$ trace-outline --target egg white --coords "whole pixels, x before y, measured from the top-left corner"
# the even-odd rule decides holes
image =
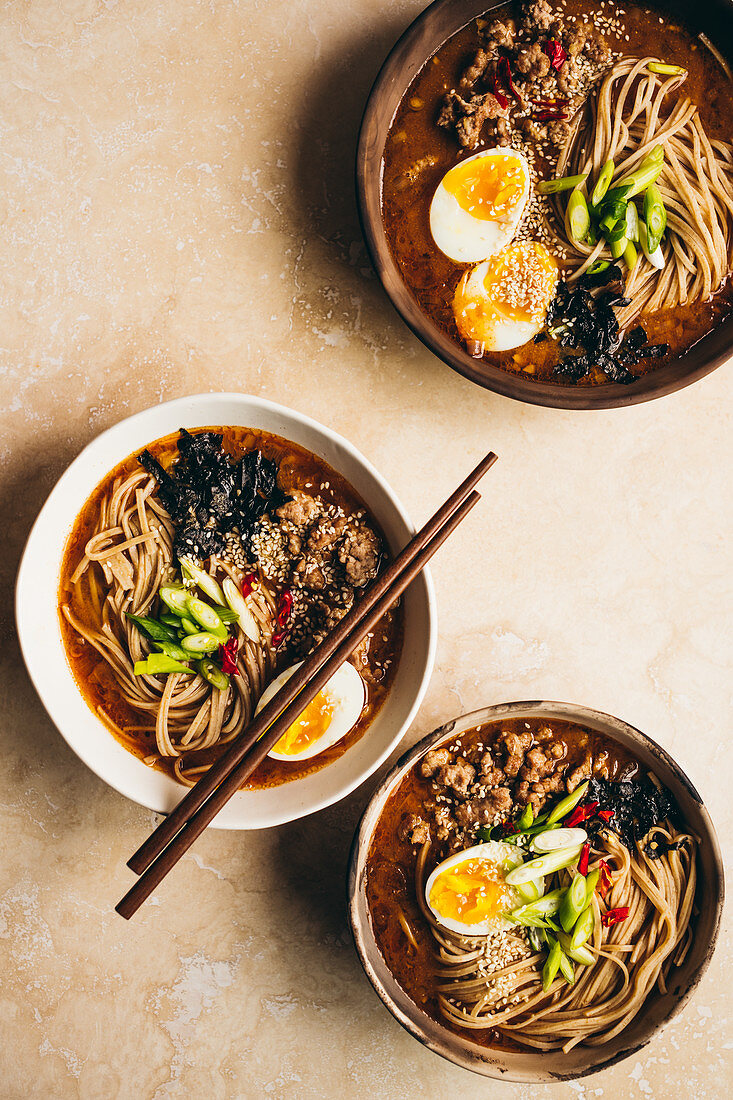
[[[465,936],[477,936],[488,935],[514,926],[502,916],[498,914],[483,922],[470,925],[443,915],[434,908],[430,901],[432,886],[439,875],[455,866],[476,858],[494,865],[498,873],[497,877],[503,878],[506,873],[523,862],[523,856],[516,846],[496,841],[489,841],[453,854],[436,867],[428,878],[425,887],[425,899],[428,907],[438,923],[452,931]],[[502,912],[508,912],[522,904],[522,899],[514,887],[506,886],[506,899]]]
[[[290,761],[304,760],[316,756],[339,741],[356,725],[364,705],[366,696],[364,683],[356,668],[346,661],[327,682],[322,691],[330,700],[333,706],[331,721],[322,736],[298,753],[280,753],[274,746],[267,755],[277,760]],[[267,688],[259,700],[255,713],[259,713],[263,708],[298,669],[303,662],[298,662],[278,675]]]
[[[526,157],[519,151],[510,147],[494,147],[480,152],[460,162],[454,168],[485,158],[500,156],[509,156],[519,162],[523,171],[523,186],[521,199],[512,210],[491,220],[477,218],[461,207],[457,199],[445,186],[445,180],[453,169],[446,173],[436,190],[431,203],[429,216],[431,233],[438,248],[449,258],[460,263],[475,263],[493,255],[511,241],[523,216],[530,193],[530,174]]]

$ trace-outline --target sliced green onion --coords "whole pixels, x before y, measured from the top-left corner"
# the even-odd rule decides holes
[[[190,654],[186,652],[178,642],[166,641],[154,641],[153,644],[158,650],[172,659],[185,662],[190,659]]]
[[[625,216],[627,203],[624,199],[620,198],[612,201],[605,201],[602,205],[600,210],[601,218],[601,223],[610,227],[620,220]]]
[[[173,613],[181,617],[187,615],[187,602],[189,594],[188,590],[181,584],[175,584],[171,583],[162,585],[158,592],[159,597],[169,608]]]
[[[650,252],[656,251],[667,225],[667,214],[659,188],[654,183],[647,188],[644,199],[643,214],[647,228],[648,244]]]
[[[187,609],[190,617],[207,631],[216,636],[221,641],[226,641],[228,637],[228,630],[212,607],[197,597],[189,595],[187,601]]]
[[[581,242],[590,228],[590,215],[585,197],[580,191],[574,190],[570,196],[567,208],[567,216],[571,238],[577,242]]]
[[[579,916],[574,926],[571,937],[571,945],[574,950],[586,943],[592,934],[595,924],[595,919],[592,906],[589,905]]]
[[[559,828],[559,824],[554,822],[551,826],[544,822],[540,823],[539,819],[535,824],[525,831],[525,837],[532,837],[541,833]]]
[[[600,877],[600,871],[597,869],[588,873],[585,879],[586,889],[586,905],[590,903]]]
[[[169,611],[166,611],[159,614],[159,621],[168,626],[172,627],[177,632],[180,628],[181,621],[180,617]]]
[[[624,217],[612,228],[604,230],[604,235],[608,243],[611,244],[623,239],[627,239],[626,222]]]
[[[515,888],[523,902],[530,903],[535,901],[542,896],[544,889],[544,878],[540,878],[535,880],[531,880],[525,883],[518,884]]]
[[[208,654],[217,650],[221,644],[220,639],[210,632],[199,632],[199,633],[187,636],[181,640],[181,647],[189,654],[199,656],[203,654]]]
[[[494,826],[484,826],[479,829],[479,839],[483,842],[490,842]]]
[[[214,609],[221,620],[226,625],[238,622],[238,615],[228,606],[215,605]]]
[[[652,251],[649,250],[648,237],[646,224],[640,220],[639,231],[640,229],[640,243],[644,254],[651,264],[660,271],[665,267],[665,259],[660,246]]]
[[[216,689],[223,691],[229,687],[230,679],[213,661],[206,657],[200,660],[197,664],[198,669],[202,677]]]
[[[638,242],[639,238],[639,219],[636,205],[632,202],[628,202],[625,211],[625,220],[628,239],[633,242]]]
[[[550,180],[542,181],[537,185],[537,190],[539,194],[546,195],[562,192],[567,190],[571,190],[583,183],[587,177],[587,173],[584,174],[564,177]]]
[[[601,170],[596,184],[591,197],[591,201],[594,206],[598,206],[606,194],[614,171],[614,164],[613,160],[608,160],[603,166]]]
[[[540,952],[542,949],[542,940],[540,936],[540,930],[530,926],[527,931],[527,935],[530,945],[535,952]]]
[[[524,863],[513,869],[504,877],[507,884],[514,886],[567,867],[576,861],[580,853],[582,845],[551,852]]]
[[[559,969],[568,984],[573,985],[575,981],[574,969],[570,961],[563,951],[561,951],[559,962]]]
[[[610,262],[606,260],[597,260],[589,267],[587,274],[592,275],[597,274],[605,270],[610,266]]]
[[[189,635],[193,635],[200,632],[200,626],[187,617],[180,618],[181,629],[184,634]]]
[[[664,162],[664,151],[662,145],[657,145],[646,155],[636,170],[624,179],[619,186],[629,188],[625,196],[629,199],[643,191],[658,178],[662,170]]]
[[[190,667],[175,660],[163,653],[152,653],[144,660],[135,662],[134,667],[134,675],[150,675],[180,673],[192,673]]]
[[[201,591],[217,604],[223,605],[226,601],[223,593],[217,581],[212,577],[191,558],[186,556],[179,556],[179,561],[183,575],[189,580],[195,583]]]
[[[596,956],[586,947],[582,945],[576,948],[572,947],[570,936],[563,932],[558,932],[558,939],[566,955],[575,962],[584,966],[592,966],[596,961]]]
[[[549,989],[557,974],[560,964],[560,958],[562,954],[562,949],[559,943],[551,937],[547,937],[548,943],[552,940],[549,953],[542,972],[542,987],[545,992]]]
[[[534,819],[534,815],[531,803],[528,803],[525,807],[522,813],[516,822],[517,827],[522,831],[524,831],[532,826]]]
[[[168,642],[175,642],[177,639],[176,633],[165,624],[147,616],[137,616],[130,613],[125,613],[127,618],[136,625],[139,631],[145,636],[155,641]]]
[[[587,790],[589,785],[589,780],[586,780],[577,787],[574,792],[568,795],[555,805],[547,818],[547,823],[552,824],[560,820],[569,814],[578,804],[581,801]]]
[[[686,69],[678,65],[667,64],[658,62],[651,62],[646,66],[650,72],[663,75],[680,75],[688,73]]]
[[[257,621],[248,607],[240,590],[231,578],[226,578],[223,584],[225,600],[231,609],[236,614],[240,627],[248,638],[255,643],[260,642],[260,631]]]
[[[562,899],[565,892],[561,889],[557,889],[532,902],[512,911],[510,915],[513,920],[521,924],[525,924],[529,926],[541,926],[547,917],[552,916],[559,911]]]
[[[581,828],[549,828],[534,837],[530,846],[532,851],[540,853],[581,845],[587,840],[587,832]]]
[[[566,933],[570,933],[576,921],[586,906],[586,877],[578,873],[574,876],[570,886],[564,893],[559,911],[560,924]]]
[[[623,253],[623,258],[630,272],[635,267],[638,257],[637,251],[632,241],[628,240]]]
[[[626,201],[631,187],[630,183],[625,183],[616,185],[607,192],[603,206],[604,208],[608,204],[622,203]]]
[[[614,260],[619,259],[624,253],[628,242],[625,234],[623,237],[617,240],[610,242],[609,243],[611,254]]]

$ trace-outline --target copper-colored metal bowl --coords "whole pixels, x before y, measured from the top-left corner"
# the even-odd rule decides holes
[[[669,394],[707,375],[733,355],[733,314],[686,352],[628,385],[617,383],[582,385],[536,381],[471,357],[464,348],[444,333],[423,311],[404,282],[389,247],[382,216],[382,159],[389,128],[405,92],[419,71],[445,41],[479,15],[503,5],[489,0],[435,0],[407,29],[388,56],[371,91],[362,121],[356,160],[357,197],[363,232],[375,269],[389,298],[408,326],[430,350],[460,374],[482,386],[507,397],[542,406],[573,409],[597,409],[626,406]],[[693,6],[686,0],[670,0],[659,8],[669,17],[676,15],[696,33],[705,33],[723,55],[733,62],[733,0],[701,0]]]
[[[578,705],[531,701],[490,706],[453,720],[423,739],[401,758],[371,798],[361,820],[353,842],[348,875],[349,917],[356,948],[367,977],[390,1012],[411,1034],[436,1053],[465,1068],[488,1077],[536,1084],[581,1077],[608,1067],[640,1051],[688,1002],[710,961],[718,935],[724,899],[724,872],[714,826],[697,790],[673,758],[651,738],[617,718]],[[643,767],[653,772],[674,796],[689,829],[700,839],[693,941],[682,965],[669,973],[667,993],[654,992],[646,999],[642,1010],[617,1037],[600,1047],[578,1046],[566,1054],[559,1051],[508,1052],[484,1047],[433,1019],[408,996],[389,969],[380,950],[372,926],[366,892],[366,864],[372,837],[388,798],[425,752],[480,724],[499,722],[517,718],[570,721],[600,733],[632,753]]]

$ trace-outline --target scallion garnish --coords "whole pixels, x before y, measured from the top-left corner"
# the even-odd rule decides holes
[[[538,193],[542,195],[548,195],[574,189],[585,181],[587,177],[587,173],[578,175],[570,176],[549,180],[545,180],[538,183],[537,188]]]

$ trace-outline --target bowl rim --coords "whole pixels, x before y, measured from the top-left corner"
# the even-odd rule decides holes
[[[424,737],[400,757],[372,794],[356,828],[350,851],[347,875],[347,911],[352,938],[363,970],[381,1001],[402,1027],[428,1049],[459,1066],[486,1077],[527,1084],[548,1083],[580,1079],[609,1068],[643,1049],[686,1005],[694,993],[710,963],[719,935],[725,896],[725,880],[723,863],[715,827],[699,793],[682,768],[665,748],[638,728],[610,714],[580,705],[547,700],[526,700],[491,705],[457,716]],[[697,806],[704,826],[717,876],[717,886],[712,931],[704,956],[685,989],[677,998],[665,1018],[657,1023],[645,1038],[583,1070],[570,1072],[507,1070],[497,1064],[503,1052],[495,1051],[496,1061],[490,1062],[491,1048],[473,1048],[466,1040],[463,1049],[454,1049],[447,1037],[458,1047],[461,1038],[421,1011],[397,982],[384,961],[372,931],[366,899],[366,861],[373,833],[389,796],[406,774],[431,746],[480,724],[521,717],[568,721],[598,729],[613,739],[616,730],[633,742],[638,742],[667,768]],[[379,960],[401,997],[398,1005],[377,971],[373,958]],[[429,1029],[421,1025],[420,1018],[428,1022]],[[533,1057],[532,1050],[522,1056]]]
[[[30,680],[48,716],[76,756],[106,784],[133,801],[157,813],[168,813],[188,790],[161,772],[147,767],[119,742],[86,702],[74,679],[57,622],[49,633],[49,647],[63,655],[65,687],[71,683],[92,723],[109,742],[90,754],[84,747],[84,738],[72,724],[46,681],[43,654],[39,653],[32,634],[34,599],[34,571],[49,524],[64,552],[78,510],[73,509],[63,533],[50,513],[69,494],[76,494],[75,479],[85,469],[89,480],[95,464],[104,470],[93,478],[95,486],[137,448],[133,435],[163,417],[196,428],[210,425],[204,410],[225,402],[232,410],[226,424],[257,427],[257,416],[279,418],[320,438],[324,450],[332,449],[346,455],[365,475],[392,510],[392,522],[398,523],[408,537],[416,530],[404,506],[378,469],[345,437],[303,413],[259,396],[233,392],[212,392],[179,397],[139,411],[117,422],[94,437],[66,467],[45,499],[27,538],[15,578],[15,617],[19,646]],[[437,646],[437,609],[432,575],[427,567],[410,587],[426,625],[421,651],[415,655],[415,696],[383,747],[334,790],[311,798],[301,796],[296,810],[261,809],[265,792],[292,790],[312,778],[327,774],[330,768],[349,757],[348,751],[330,765],[298,780],[235,795],[212,823],[212,828],[251,829],[280,825],[318,811],[344,798],[371,775],[392,753],[415,717],[431,679]],[[147,437],[148,443],[176,429],[154,430]],[[57,592],[61,558],[54,557],[54,584]],[[115,756],[118,766],[128,758],[140,766],[115,769]],[[128,772],[134,770],[139,778],[131,780]],[[366,734],[353,748],[368,739]]]
[[[723,319],[713,330],[661,368],[650,371],[631,384],[576,385],[535,382],[486,362],[474,360],[423,312],[404,281],[387,242],[381,210],[383,143],[377,148],[375,142],[381,100],[398,86],[401,90],[395,110],[415,77],[447,40],[480,15],[502,6],[506,0],[432,0],[397,39],[381,66],[367,98],[359,129],[355,163],[355,180],[358,215],[369,256],[386,295],[409,329],[431,352],[459,374],[483,388],[523,403],[568,410],[596,410],[626,407],[671,394],[703,378],[728,361],[733,354],[733,314]],[[456,8],[456,22],[446,34],[443,30],[416,66],[409,64],[414,42],[428,37],[432,24],[442,18],[444,9]],[[731,9],[733,15],[733,0],[718,0]]]

